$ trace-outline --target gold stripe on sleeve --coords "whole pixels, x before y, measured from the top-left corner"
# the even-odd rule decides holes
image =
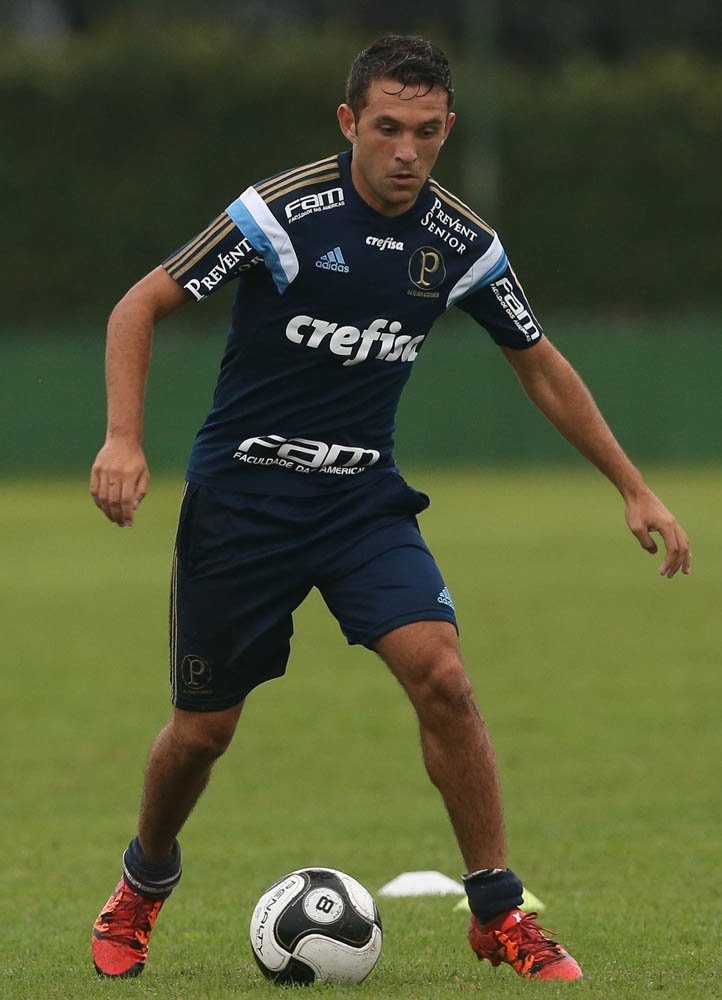
[[[227,213],[223,212],[201,232],[190,241],[182,247],[171,257],[165,263],[166,270],[170,271],[182,263],[187,257],[191,255],[199,248],[201,244],[212,236],[230,220]]]
[[[523,295],[527,298],[527,304],[528,302],[528,298],[526,294],[522,284],[510,263],[509,268],[516,282],[521,290]],[[530,313],[532,312],[530,304],[529,309]]]
[[[176,281],[184,274],[200,259],[227,236],[236,226],[232,219],[228,218],[226,227],[217,232],[215,236],[198,247],[197,251],[193,257],[176,266],[170,274]]]
[[[474,223],[479,226],[490,235],[496,235],[495,231],[468,206],[441,186],[435,181],[430,178],[430,187],[432,191],[449,204],[448,205]]]
[[[320,183],[331,180],[336,180],[340,179],[340,172],[336,171],[335,172],[324,174],[307,179],[302,180],[297,183],[281,189],[273,193],[270,197],[267,196],[263,199],[269,204],[283,195],[288,194],[301,188],[307,187],[313,184]]]
[[[283,172],[282,174],[273,178],[266,180],[255,186],[255,190],[264,198],[275,189],[283,186],[301,178],[330,168],[333,163],[337,160],[337,154],[319,161]]]

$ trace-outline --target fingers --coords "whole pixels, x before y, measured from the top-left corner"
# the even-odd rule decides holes
[[[133,510],[134,490],[132,485],[122,479],[115,481],[109,481],[108,504],[111,520],[122,527],[131,526],[133,522]]]
[[[642,547],[651,554],[656,554],[658,550],[658,546],[645,526],[634,530],[633,528],[633,532],[639,541]]]
[[[653,494],[649,493],[640,500],[628,503],[625,513],[630,528],[642,547],[651,554],[657,554],[658,546],[651,533],[655,532],[661,535],[665,550],[665,556],[659,571],[660,575],[671,579],[681,570],[685,575],[689,574],[691,567],[691,555],[689,539],[679,523],[664,505]]]
[[[658,530],[662,536],[666,551],[665,559],[659,571],[660,575],[671,579],[681,569],[684,574],[688,575],[691,569],[691,552],[689,540],[680,525],[676,521],[671,525],[661,525]]]
[[[134,514],[147,491],[150,474],[142,454],[133,456],[133,460],[123,463],[109,461],[109,457],[102,448],[91,472],[90,491],[96,505],[110,521],[121,527],[133,526]]]
[[[140,503],[146,497],[150,478],[150,472],[145,464],[136,485],[135,496],[133,509],[136,510]]]
[[[656,554],[658,550],[658,546],[649,531],[654,530],[654,524],[643,516],[638,516],[636,512],[626,509],[625,514],[629,528],[637,539],[642,547],[651,554]]]
[[[691,560],[692,556],[690,543],[688,538],[687,541],[687,549],[686,554],[683,560],[682,567],[682,571],[684,575],[688,575],[691,571]]]
[[[96,486],[91,491],[95,503],[110,521],[122,527],[132,525],[132,490],[129,486],[124,489],[123,480],[116,474],[115,478],[100,470],[95,476]]]
[[[652,555],[658,553],[658,546],[650,532],[655,531],[661,534],[665,550],[665,557],[659,571],[660,575],[671,579],[681,569],[685,575],[689,574],[691,567],[691,553],[689,540],[681,527],[673,518],[670,521],[636,529],[632,529],[641,546]]]

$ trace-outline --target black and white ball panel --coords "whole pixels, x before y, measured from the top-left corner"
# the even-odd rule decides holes
[[[305,888],[284,910],[275,927],[276,939],[289,953],[293,953],[303,937],[311,933],[320,934],[360,948],[370,941],[376,915],[369,910],[366,900],[358,892],[352,897],[345,883],[334,870],[313,869],[300,873],[307,883]]]
[[[277,983],[306,983],[331,980],[342,983],[361,982],[374,967],[380,954],[382,939],[381,922],[373,898],[361,884],[346,874],[333,869],[313,868],[292,872],[269,888],[258,901],[251,920],[251,944],[255,959],[263,973]]]

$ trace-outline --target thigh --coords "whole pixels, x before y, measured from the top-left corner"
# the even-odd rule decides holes
[[[459,667],[463,669],[463,665],[458,632],[451,622],[430,620],[407,624],[386,634],[375,643],[374,649],[404,687],[423,681],[438,665]]]
[[[336,575],[320,584],[319,588],[329,608],[337,619],[349,644],[360,644],[373,648],[381,637],[405,625],[417,622],[445,622],[457,627],[453,602],[442,576],[413,519],[385,529],[379,536],[379,544],[384,547],[361,564],[351,567],[347,573]]]
[[[182,502],[173,563],[170,618],[170,668],[173,705],[190,711],[219,711],[239,703],[256,685],[285,673],[293,630],[292,613],[311,589],[295,550],[297,532],[272,510],[273,498],[221,492],[189,483]]]

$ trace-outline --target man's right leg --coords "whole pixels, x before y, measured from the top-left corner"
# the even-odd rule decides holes
[[[96,921],[93,931],[93,957],[96,970],[100,975],[118,978],[135,977],[143,971],[147,957],[149,938],[161,907],[179,880],[181,872],[180,849],[176,838],[207,784],[214,763],[230,744],[243,706],[243,701],[228,709],[212,712],[192,712],[174,707],[173,716],[153,742],[147,762],[139,822],[139,835],[133,840],[124,854],[124,874]]]
[[[124,854],[124,875],[96,922],[93,938],[93,958],[100,974],[126,977],[139,975],[145,965],[149,936],[163,902],[180,878],[181,862],[177,836],[206,785],[214,763],[231,741],[246,695],[258,685],[285,672],[293,629],[292,613],[310,590],[303,550],[307,543],[307,519],[299,516],[298,499],[228,493],[188,483],[182,500],[171,581],[170,632],[170,675],[174,712],[152,745],[147,764],[138,833]]]
[[[192,712],[174,707],[172,717],[156,738],[151,748],[147,762],[139,822],[139,841],[144,855],[150,862],[159,863],[168,862],[171,858],[177,836],[208,782],[213,765],[231,743],[244,701],[228,709],[212,712]]]

